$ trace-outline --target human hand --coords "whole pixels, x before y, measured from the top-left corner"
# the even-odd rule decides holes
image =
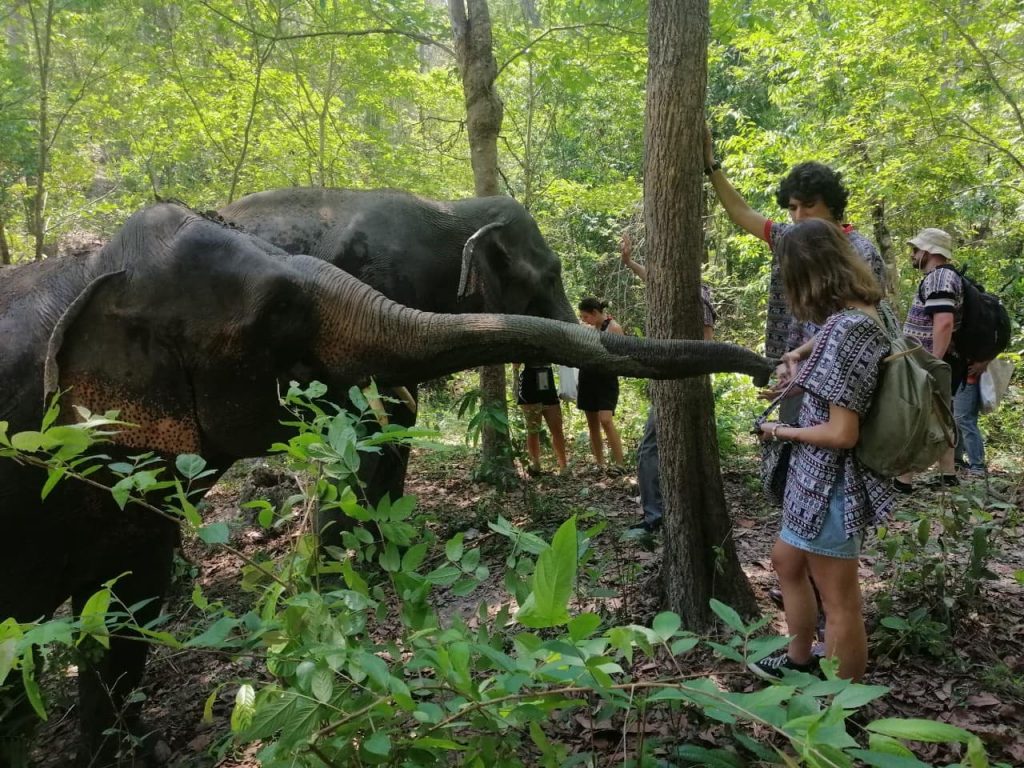
[[[627,231],[623,231],[620,247],[621,262],[628,267],[632,260],[631,257],[632,250],[631,239]]]
[[[758,439],[762,442],[767,442],[775,439],[772,431],[779,426],[780,422],[771,421],[761,422],[759,426],[760,432],[758,435]]]
[[[968,374],[972,376],[979,376],[986,371],[990,361],[984,361],[982,362],[975,362],[970,364],[968,368]]]
[[[705,121],[704,127],[703,142],[703,148],[705,167],[711,167],[715,162],[712,136],[708,125]]]

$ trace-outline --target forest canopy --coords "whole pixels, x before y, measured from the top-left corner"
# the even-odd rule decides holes
[[[339,0],[190,0],[155,2],[26,0],[7,5],[0,73],[0,239],[5,263],[55,254],[69,234],[110,235],[130,213],[156,197],[180,199],[198,208],[216,208],[249,192],[280,186],[395,187],[442,199],[472,195],[465,109],[444,2]],[[1024,228],[1024,117],[1021,110],[1024,50],[1020,3],[1013,0],[839,3],[826,0],[796,5],[775,0],[718,0],[712,4],[708,113],[728,175],[759,211],[777,211],[772,193],[779,176],[794,162],[814,158],[840,169],[852,191],[848,217],[886,249],[924,226],[941,226],[956,236],[960,259],[993,288],[1012,290],[1019,301]],[[642,189],[644,87],[647,63],[646,4],[629,0],[595,3],[492,0],[490,7],[498,72],[496,86],[506,108],[498,146],[502,186],[532,211],[566,266],[570,296],[596,286],[631,301],[609,257],[622,224],[635,215]],[[757,312],[766,267],[761,245],[733,229],[717,206],[709,206],[710,265],[718,283],[753,287],[741,305]]]

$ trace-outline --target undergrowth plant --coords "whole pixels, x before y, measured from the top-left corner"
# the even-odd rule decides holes
[[[940,656],[951,649],[949,639],[964,616],[968,615],[980,598],[985,582],[996,577],[988,568],[995,555],[1003,526],[1018,524],[1019,511],[1014,505],[990,497],[978,487],[964,486],[951,493],[942,493],[938,504],[901,509],[895,517],[901,525],[880,527],[878,531],[879,556],[875,568],[887,576],[891,588],[875,597],[881,614],[880,639],[882,648],[892,654],[906,651]],[[914,605],[913,609],[901,615],[903,604]]]
[[[284,401],[293,413],[294,437],[273,447],[308,476],[297,512],[261,506],[258,524],[269,528],[280,514],[294,514],[299,533],[287,554],[247,561],[239,587],[251,594],[252,608],[240,614],[194,590],[193,602],[203,618],[177,636],[156,627],[134,627],[116,597],[116,581],[103,586],[77,618],[22,623],[6,617],[0,624],[0,680],[23,686],[41,717],[46,715],[32,650],[81,644],[87,637],[105,647],[112,634],[130,632],[155,645],[251,656],[260,662],[252,677],[221,682],[205,702],[207,719],[224,688],[234,692],[229,729],[214,750],[221,755],[241,745],[258,744],[257,758],[263,766],[544,766],[618,764],[625,766],[773,764],[839,768],[861,763],[882,768],[926,765],[914,756],[907,742],[957,742],[964,745],[962,765],[980,768],[989,764],[980,739],[961,728],[927,720],[894,718],[854,725],[859,713],[888,689],[835,678],[835,664],[825,663],[825,680],[798,672],[753,693],[731,692],[715,677],[691,669],[690,654],[703,645],[725,659],[744,663],[765,657],[785,644],[786,638],[760,636],[767,620],[746,623],[730,606],[711,603],[726,629],[727,639],[705,639],[685,629],[676,613],[660,612],[649,625],[609,625],[600,614],[573,610],[598,525],[581,531],[576,515],[564,521],[550,539],[498,518],[490,528],[509,542],[505,596],[480,599],[472,622],[439,607],[438,589],[465,600],[491,575],[479,552],[460,535],[437,542],[418,516],[414,498],[405,497],[368,507],[354,486],[360,453],[409,434],[365,431],[366,412],[351,414],[316,402],[323,389],[292,387]],[[88,481],[92,468],[104,463],[121,477],[111,490],[121,504],[137,504],[154,514],[171,514],[211,548],[229,547],[226,524],[204,525],[195,508],[195,485],[207,470],[199,456],[178,456],[174,475],[146,457],[124,462],[84,457],[116,424],[116,415],[86,416],[82,424],[8,436],[0,424],[0,460],[45,462],[51,475],[44,492],[61,480]],[[658,712],[723,724],[732,740],[724,747],[682,743],[674,736],[651,738],[626,726]],[[582,749],[569,738],[573,713],[612,721],[623,735],[612,753]],[[349,520],[341,548],[319,548],[310,513],[316,505],[335,507]],[[147,490],[170,494],[160,508],[147,499]],[[654,661],[658,676],[637,675]]]

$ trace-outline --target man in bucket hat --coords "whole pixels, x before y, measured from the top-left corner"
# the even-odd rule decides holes
[[[914,268],[924,272],[924,276],[915,294],[904,325],[904,334],[918,341],[924,348],[950,365],[952,374],[952,392],[956,393],[966,375],[966,364],[957,353],[952,336],[962,323],[964,290],[962,279],[950,263],[953,247],[952,237],[945,230],[929,227],[922,230],[906,242],[911,248],[911,262]],[[952,447],[939,461],[940,476],[939,483],[953,487],[958,484],[954,463],[954,453]],[[893,479],[894,489],[909,494],[913,489],[911,475]]]

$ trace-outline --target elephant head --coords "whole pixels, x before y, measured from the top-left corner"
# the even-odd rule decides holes
[[[518,201],[502,196],[438,202],[395,190],[355,190],[300,188],[273,190],[252,194],[218,211],[224,220],[293,253],[308,253],[340,267],[399,303],[428,311],[458,313],[481,311],[533,315],[575,323],[576,317],[563,289],[560,260],[546,243],[535,221]]]

